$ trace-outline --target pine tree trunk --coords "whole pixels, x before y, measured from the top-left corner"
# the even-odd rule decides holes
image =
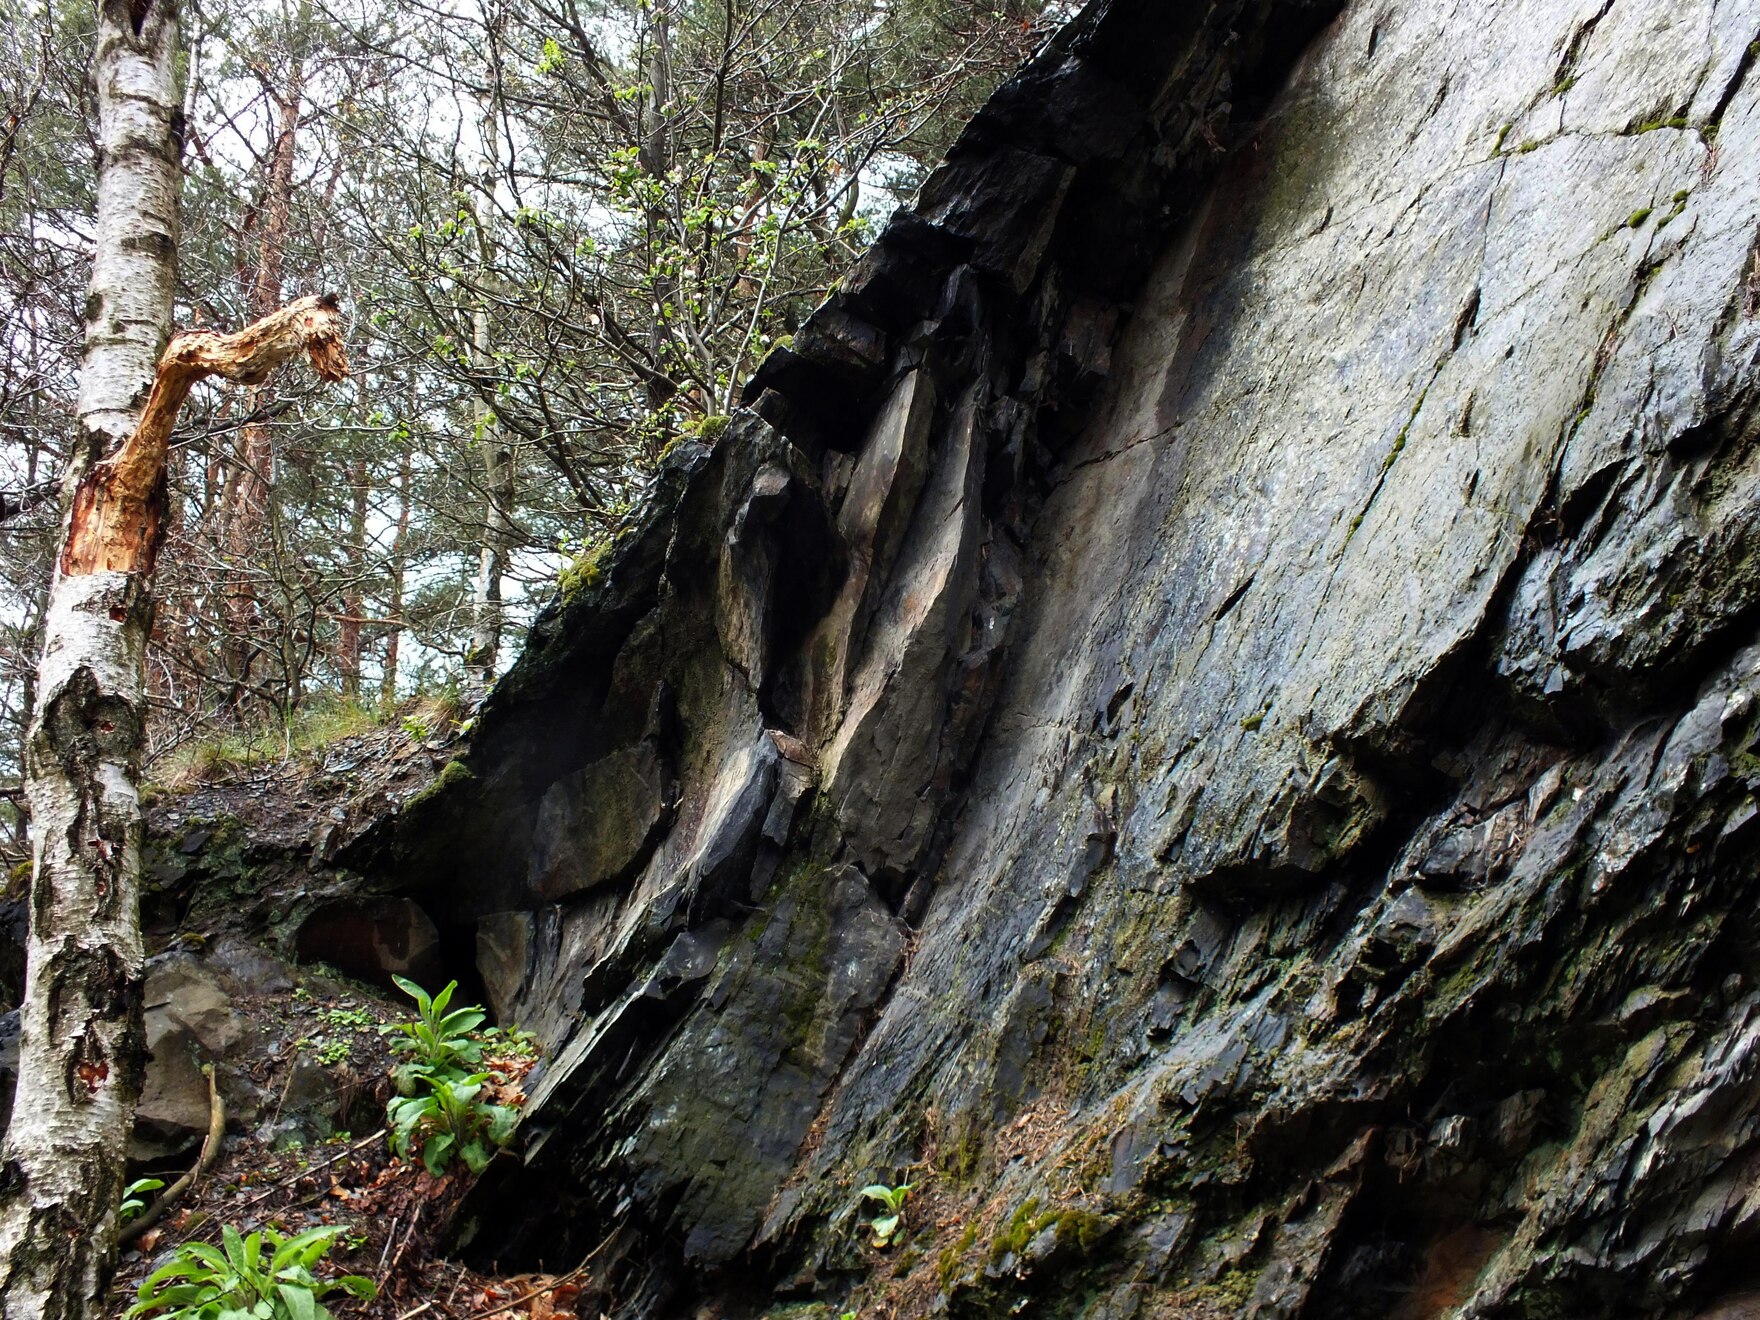
[[[399,498],[396,530],[392,544],[389,574],[389,596],[386,614],[388,624],[382,668],[380,706],[387,716],[396,706],[400,647],[404,622],[403,618],[407,543],[411,510],[411,485],[413,465],[413,437],[405,442],[399,461]],[[409,414],[412,419],[417,415],[412,380],[412,395]]]
[[[356,458],[347,466],[351,493],[349,537],[344,548],[347,577],[343,598],[343,612],[338,627],[338,664],[343,694],[347,700],[358,702],[361,694],[362,630],[365,599],[362,585],[365,572],[368,512],[368,466],[364,458]]]
[[[269,520],[276,457],[273,433],[265,414],[275,395],[269,388],[251,388],[245,401],[246,416],[259,418],[242,426],[237,444],[238,476],[227,518],[226,557],[235,577],[223,598],[227,672],[233,682],[227,703],[236,709],[247,700],[251,667],[260,650],[259,570],[264,558],[262,547]],[[269,159],[262,221],[247,303],[252,320],[269,315],[282,303],[285,256],[290,226],[299,111],[303,102],[303,62],[294,60],[285,89],[277,96],[276,134]]]
[[[60,1319],[98,1315],[111,1268],[127,1141],[145,1061],[138,898],[140,816],[136,785],[143,732],[142,659],[152,608],[141,573],[124,571],[70,573],[58,566],[45,619],[45,647],[25,754],[35,851],[16,1101],[0,1160],[0,1316]],[[180,110],[175,65],[178,43],[177,8],[166,0],[105,0],[99,7],[94,66],[100,148],[94,265],[89,286],[76,441],[67,479],[76,486],[101,454],[131,433],[169,327],[179,234]]]
[[[495,676],[503,619],[501,581],[505,573],[510,524],[512,461],[502,430],[485,402],[479,398],[474,405],[476,440],[483,450],[486,500],[478,566],[473,589],[474,618],[472,639],[465,663],[479,683],[487,685]],[[473,356],[481,369],[487,370],[490,343],[487,311],[480,308],[473,317]]]

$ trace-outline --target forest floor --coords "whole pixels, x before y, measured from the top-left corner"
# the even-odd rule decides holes
[[[462,713],[456,704],[405,707],[393,721],[337,719],[318,729],[195,752],[166,767],[150,797],[143,923],[155,966],[173,965],[181,998],[162,1011],[203,1023],[196,1055],[219,1068],[227,1130],[216,1157],[181,1198],[123,1250],[113,1281],[110,1314],[120,1320],[149,1276],[190,1243],[221,1244],[224,1229],[292,1234],[324,1225],[343,1229],[315,1272],[321,1280],[354,1273],[375,1283],[370,1301],[332,1292],[323,1302],[338,1320],[566,1320],[587,1304],[583,1275],[488,1275],[445,1256],[449,1221],[474,1178],[456,1161],[440,1176],[393,1154],[386,1127],[396,1055],[386,1028],[415,1018],[412,1001],[324,964],[294,962],[290,933],[316,902],[350,899],[355,878],[329,866],[329,858],[427,787],[460,745]],[[492,1074],[480,1099],[517,1108],[536,1056],[518,1035],[488,1034],[479,1068]],[[198,1162],[193,1147],[129,1170],[170,1183]]]
[[[314,976],[282,995],[249,996],[233,1004],[282,1043],[278,1053],[255,1068],[257,1082],[284,1101],[305,1075],[297,1061],[323,1058],[323,1074],[341,1095],[339,1113],[351,1124],[377,1127],[363,1135],[340,1129],[321,1142],[272,1142],[255,1133],[229,1133],[215,1162],[169,1212],[125,1249],[114,1279],[112,1315],[122,1317],[145,1279],[187,1243],[219,1243],[225,1226],[246,1235],[267,1227],[288,1236],[317,1226],[340,1225],[344,1231],[317,1271],[321,1279],[356,1273],[374,1281],[377,1296],[362,1302],[337,1293],[325,1300],[338,1320],[486,1320],[488,1316],[550,1320],[576,1316],[570,1304],[582,1291],[576,1278],[540,1275],[493,1277],[446,1258],[442,1246],[450,1218],[473,1178],[457,1164],[439,1177],[392,1153],[384,1123],[394,1057],[379,1026],[408,1017],[400,1006],[364,987]],[[516,1105],[523,1100],[519,1085],[535,1061],[528,1053],[484,1054],[496,1100]],[[330,982],[342,992],[314,993],[309,987]],[[266,1128],[274,1129],[279,1103]],[[173,1170],[158,1174],[170,1183]]]
[[[149,831],[164,833],[170,817],[234,818],[244,826],[255,849],[293,851],[309,845],[329,825],[345,824],[353,831],[395,809],[429,785],[440,766],[456,752],[468,724],[466,707],[455,697],[412,699],[385,717],[348,703],[319,704],[280,727],[222,736],[208,742],[184,745],[151,767],[144,795]]]

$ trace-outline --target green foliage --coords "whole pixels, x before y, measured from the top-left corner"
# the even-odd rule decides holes
[[[396,6],[369,2],[343,18],[322,6],[221,6],[202,27],[191,122],[224,126],[236,149],[193,157],[183,179],[178,320],[242,325],[257,289],[318,287],[343,244],[361,312],[351,347],[372,364],[349,389],[277,389],[272,463],[258,455],[217,468],[210,444],[175,446],[167,474],[181,529],[159,569],[170,625],[154,635],[154,662],[176,696],[153,711],[150,762],[167,783],[278,762],[335,735],[305,731],[314,694],[330,692],[337,719],[360,720],[363,701],[395,729],[399,699],[456,673],[489,609],[474,584],[483,553],[500,586],[501,666],[567,561],[544,550],[616,528],[669,441],[691,433],[712,442],[756,362],[795,333],[896,206],[919,187],[979,103],[1070,6],[1020,0],[1000,9],[953,0],[790,0],[754,8],[589,1],[565,24],[545,5],[441,7],[413,25]],[[92,6],[12,3],[18,34],[0,76],[15,121],[0,155],[0,318],[16,357],[0,388],[12,474],[53,472],[66,454],[81,325],[102,319],[86,302],[85,233],[93,195],[83,88],[94,27]],[[0,630],[9,675],[40,652],[37,609],[59,539],[51,500],[29,519],[3,593],[17,606]],[[343,159],[360,142],[374,147],[323,185],[280,197],[278,116],[258,101],[263,85],[304,88],[286,139],[300,162]],[[186,429],[249,448],[263,416],[240,426],[233,391],[216,389],[188,400]],[[0,778],[19,761],[21,682],[0,693]],[[583,558],[562,585],[569,594],[591,585],[609,563]],[[425,737],[453,726],[419,716]]]
[[[352,1046],[350,1041],[339,1039],[320,1042],[310,1037],[301,1037],[294,1042],[296,1049],[310,1051],[319,1063],[325,1066],[334,1066],[349,1058],[352,1053]]]
[[[477,1005],[448,1011],[458,982],[452,981],[432,998],[416,983],[400,976],[392,978],[399,989],[416,1000],[417,1019],[380,1028],[383,1032],[394,1037],[389,1048],[410,1058],[398,1071],[408,1077],[418,1073],[436,1075],[464,1072],[481,1061],[483,1047],[473,1034],[488,1015]]]
[[[310,1229],[287,1238],[270,1228],[243,1237],[229,1225],[223,1229],[221,1247],[191,1241],[180,1246],[171,1260],[143,1281],[136,1301],[126,1313],[125,1320],[158,1315],[173,1320],[329,1320],[330,1312],[321,1299],[339,1291],[363,1300],[376,1296],[371,1280],[354,1274],[321,1282],[312,1271],[346,1229],[334,1225]]]
[[[255,767],[282,763],[294,758],[314,758],[339,741],[368,732],[379,726],[375,712],[352,700],[326,697],[313,700],[280,717],[272,718],[185,744],[170,753],[155,771],[155,778],[176,788],[221,778]]]
[[[508,1141],[518,1120],[517,1112],[509,1107],[486,1103],[477,1099],[490,1075],[485,1072],[461,1077],[450,1074],[419,1074],[416,1079],[428,1094],[393,1098],[386,1107],[393,1151],[406,1161],[419,1151],[425,1167],[432,1175],[439,1176],[455,1157],[462,1160],[472,1173],[482,1172],[497,1149]]]
[[[371,1012],[363,1008],[350,1007],[345,1005],[320,1007],[316,1012],[317,1021],[332,1033],[327,1039],[302,1038],[295,1042],[298,1048],[311,1050],[318,1062],[326,1066],[334,1066],[347,1060],[353,1053],[355,1036],[378,1026],[377,1020]]]
[[[372,1013],[365,1009],[342,1007],[325,1007],[317,1011],[318,1020],[326,1026],[339,1030],[362,1030],[374,1027],[378,1024]]]
[[[535,1058],[537,1053],[536,1036],[532,1033],[515,1026],[504,1028],[492,1026],[478,1034],[487,1053],[501,1057]]]
[[[889,1247],[903,1227],[903,1211],[905,1202],[914,1185],[907,1183],[895,1187],[882,1184],[872,1184],[861,1189],[859,1194],[862,1200],[876,1203],[880,1209],[867,1220],[871,1245],[878,1249],[885,1249]]]
[[[396,1036],[391,1049],[410,1057],[392,1071],[397,1093],[386,1105],[391,1147],[399,1157],[408,1160],[419,1154],[430,1173],[438,1176],[456,1157],[474,1173],[486,1166],[494,1151],[509,1140],[519,1117],[515,1109],[478,1099],[491,1073],[475,1070],[482,1060],[485,1043],[503,1054],[533,1051],[532,1036],[518,1030],[478,1032],[487,1016],[479,1006],[450,1009],[456,980],[432,997],[410,980],[396,976],[396,985],[417,1002],[418,1019],[381,1029]]]
[[[163,1180],[155,1178],[144,1178],[133,1181],[126,1187],[123,1200],[119,1208],[120,1221],[126,1224],[139,1216],[146,1208],[145,1193],[160,1190],[165,1186]]]

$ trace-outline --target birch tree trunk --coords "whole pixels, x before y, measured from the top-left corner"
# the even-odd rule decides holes
[[[399,654],[404,623],[403,619],[407,544],[411,512],[411,485],[413,473],[414,436],[406,436],[399,457],[398,513],[390,557],[388,599],[386,614],[388,622],[383,658],[380,701],[381,711],[388,716],[395,710],[399,665]],[[419,414],[412,373],[408,416],[413,419]]]
[[[35,852],[16,1099],[0,1162],[0,1317],[54,1320],[98,1315],[112,1263],[126,1144],[143,1073],[142,950],[138,921],[140,814],[136,785],[143,729],[142,662],[151,606],[139,573],[56,571],[44,624],[45,647],[25,753]],[[179,223],[181,105],[177,85],[178,15],[175,0],[104,0],[99,4],[93,75],[98,104],[99,156],[94,264],[89,286],[75,448],[66,473],[70,493],[104,453],[131,435],[170,325]]]
[[[486,499],[484,525],[474,589],[473,634],[465,665],[484,687],[494,680],[504,620],[502,583],[513,538],[514,460],[506,430],[499,422],[480,391],[473,402],[476,438],[483,449]],[[477,231],[481,285],[486,291],[494,277],[494,235],[497,141],[494,99],[485,108],[482,129],[485,143],[483,180],[477,203]],[[472,356],[474,368],[488,381],[493,368],[488,294],[483,292],[473,313]]]
[[[325,380],[346,374],[335,300],[308,297],[231,336],[199,331],[177,336],[162,356],[137,425],[114,455],[89,466],[76,487],[50,593],[36,713],[27,740],[27,783],[33,815],[34,856],[17,1096],[0,1161],[0,1318],[71,1320],[99,1315],[113,1256],[126,1147],[144,1065],[142,947],[138,919],[140,817],[137,784],[145,714],[141,698],[143,659],[152,610],[151,573],[164,527],[167,451],[177,414],[194,383],[213,373],[252,386],[303,349]],[[175,252],[175,184],[163,246],[168,260]]]

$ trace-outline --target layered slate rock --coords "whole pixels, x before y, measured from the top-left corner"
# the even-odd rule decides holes
[[[560,1261],[597,1248],[621,1314],[763,1313],[777,1295],[971,1315],[1700,1315],[1752,1283],[1759,1161],[1760,640],[1756,574],[1760,247],[1760,4],[1465,0],[1454,7],[1118,0],[1092,6],[997,96],[829,305],[761,370],[716,447],[681,444],[590,590],[546,612],[443,790],[406,812],[385,859],[438,921],[474,924],[497,1002],[552,1045],[515,1157],[491,1169],[460,1232],[486,1259]],[[886,1257],[862,1245],[854,1188],[920,1181],[909,1245]]]

